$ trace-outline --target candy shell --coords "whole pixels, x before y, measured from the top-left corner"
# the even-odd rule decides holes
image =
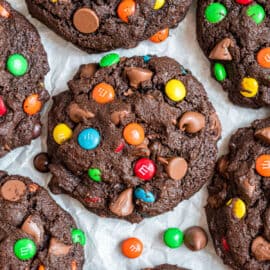
[[[118,6],[117,11],[118,17],[123,21],[127,23],[129,22],[129,17],[135,14],[136,8],[136,4],[135,0],[122,0]]]
[[[176,228],[169,228],[164,232],[163,239],[164,243],[170,248],[177,248],[181,246],[183,244],[184,240],[184,234],[180,229]]]
[[[214,23],[218,23],[222,21],[226,16],[227,14],[227,10],[225,6],[223,4],[219,3],[212,3],[208,5],[205,11],[205,16],[207,21],[214,24]]]
[[[143,250],[143,243],[137,238],[129,238],[125,240],[124,240],[121,245],[122,254],[128,258],[133,259],[138,257],[142,254]]]
[[[41,112],[40,111],[42,107],[42,103],[39,99],[39,95],[37,94],[33,94],[29,96],[24,100],[23,106],[24,112],[28,114],[29,115],[33,115],[39,112]]]
[[[111,53],[106,55],[100,60],[99,66],[100,64],[100,67],[108,67],[118,63],[120,61],[120,57],[119,54],[115,53]]]
[[[25,75],[28,69],[28,62],[26,58],[23,55],[19,54],[13,54],[8,57],[7,64],[7,69],[10,73],[16,77],[17,77]]]
[[[22,261],[30,260],[31,259],[36,255],[37,250],[36,245],[32,240],[27,238],[22,238],[24,239],[19,239],[14,245],[14,253],[17,258]]]
[[[124,138],[128,144],[133,145],[139,145],[144,142],[145,137],[145,133],[143,128],[140,124],[134,123],[129,123],[124,129],[123,134]]]
[[[135,198],[136,198],[142,201],[147,203],[151,203],[155,202],[155,197],[153,193],[149,191],[145,191],[144,189],[140,188],[136,188],[136,191],[135,189],[134,194]]]
[[[65,123],[60,123],[54,128],[53,133],[53,137],[56,143],[59,144],[63,144],[63,143],[71,138],[73,134],[73,132],[68,125],[64,124]]]
[[[78,136],[78,143],[82,149],[83,148],[85,150],[92,150],[98,147],[99,144],[101,139],[99,131],[93,128],[88,128],[81,131]]]
[[[168,81],[165,87],[165,92],[169,99],[170,99],[173,101],[177,102],[181,101],[185,98],[187,93],[185,85],[179,80],[173,79],[169,81]]]
[[[149,40],[155,43],[159,43],[164,41],[168,38],[169,34],[169,28],[164,28],[166,29],[161,30],[156,33],[151,37],[150,38]]]

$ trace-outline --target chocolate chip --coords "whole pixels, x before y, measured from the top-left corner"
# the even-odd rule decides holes
[[[89,64],[83,65],[80,69],[79,75],[80,73],[80,78],[84,78],[88,79],[92,77],[95,73],[96,72],[98,67],[97,64],[91,63]]]
[[[123,111],[116,111],[111,114],[111,120],[115,125],[119,125],[122,121],[129,113],[129,111],[125,110],[121,110]]]
[[[63,256],[68,254],[72,246],[70,245],[66,245],[55,238],[51,238],[49,246],[49,253],[56,256]]]
[[[47,153],[39,153],[39,154],[35,156],[34,161],[33,161],[35,169],[40,172],[45,173],[49,172],[49,158]]]
[[[270,144],[270,127],[266,127],[261,129],[260,129],[255,132],[255,137],[265,143]]]
[[[263,238],[264,237],[258,236],[253,240],[251,248],[253,254],[258,261],[263,261],[270,260],[270,243]]]
[[[216,113],[212,113],[210,116],[210,129],[213,133],[214,139],[217,140],[221,137],[222,128],[221,125],[220,121]]]
[[[82,33],[87,34],[93,33],[94,32],[99,28],[99,19],[96,13],[92,10],[88,8],[79,8],[75,13],[73,17],[73,23],[76,29]]]
[[[227,174],[228,162],[229,164],[227,157],[228,156],[224,156],[220,157],[217,163],[217,169],[219,173],[223,176],[226,176]]]
[[[26,191],[26,186],[22,181],[13,179],[11,180],[6,181],[1,188],[1,194],[4,199],[10,201],[14,202],[19,201]]]
[[[110,210],[116,215],[121,217],[130,215],[133,211],[134,210],[133,197],[133,190],[132,188],[128,188],[120,194],[116,201],[111,203],[110,206]]]
[[[209,56],[210,59],[219,60],[226,60],[231,61],[232,59],[232,57],[228,49],[229,47],[233,47],[234,46],[233,41],[229,38],[225,38],[222,40],[214,47]]]
[[[208,237],[206,233],[201,227],[197,226],[194,226],[189,228],[185,231],[185,235],[184,242],[187,248],[188,248],[193,251],[198,251],[206,247],[206,246],[208,242]]]
[[[148,149],[149,140],[146,138],[144,142],[142,144],[135,146],[135,147],[132,151],[132,155],[134,156],[145,157],[149,157],[151,153],[149,147]]]
[[[33,237],[36,243],[40,243],[43,238],[44,232],[44,228],[43,228],[41,219],[37,216],[34,216],[30,215],[24,222],[21,228],[22,230]]]
[[[180,130],[185,131],[186,131],[189,133],[196,133],[203,129],[205,126],[205,116],[200,113],[196,112],[188,112],[184,113],[179,122],[179,126]]]
[[[33,128],[32,133],[33,139],[34,139],[38,138],[41,134],[42,129],[42,125],[39,123],[35,123]]]
[[[170,178],[177,181],[181,180],[186,174],[187,173],[188,165],[185,159],[180,157],[174,157],[168,161],[168,164],[166,170]]]
[[[153,72],[147,69],[145,69],[137,67],[128,67],[124,69],[129,79],[130,85],[131,87],[138,88],[142,82],[148,81],[151,80],[152,76],[153,76]]]
[[[80,108],[78,104],[74,103],[71,103],[67,109],[68,114],[70,118],[73,122],[78,123],[88,119],[96,117],[95,116],[95,114],[87,110]]]

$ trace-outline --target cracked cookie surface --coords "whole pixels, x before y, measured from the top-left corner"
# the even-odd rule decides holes
[[[34,183],[28,178],[16,175],[8,175],[4,172],[0,170],[0,214],[1,218],[0,223],[0,262],[2,270],[14,269],[23,270],[27,269],[31,270],[42,269],[83,269],[84,255],[83,246],[85,243],[85,236],[83,232],[77,228],[73,218],[59,206],[55,202],[49,195],[45,189]]]
[[[5,1],[0,1],[0,45],[1,49],[0,62],[0,158],[14,148],[30,144],[32,140],[36,138],[40,135],[41,131],[40,112],[45,102],[49,99],[49,95],[44,87],[44,77],[49,69],[47,61],[47,56],[41,43],[39,34],[34,27],[22,15],[17,12]]]
[[[70,90],[54,97],[54,104],[49,114],[48,135],[48,152],[51,160],[49,167],[53,176],[49,186],[54,193],[66,193],[77,199],[88,209],[101,216],[122,218],[132,222],[140,222],[143,218],[157,215],[173,209],[179,202],[192,196],[212,175],[217,153],[216,143],[220,135],[220,123],[213,107],[209,101],[203,87],[192,75],[173,59],[153,56],[150,60],[143,57],[121,58],[119,63],[103,68],[95,64],[84,65],[69,84]]]
[[[209,228],[212,236],[217,254],[223,259],[224,263],[237,270],[265,270],[270,268],[270,241],[269,226],[270,214],[269,205],[270,149],[269,145],[270,141],[270,118],[263,120],[257,120],[249,127],[239,129],[231,138],[229,144],[229,153],[221,158],[217,164],[216,171],[213,181],[209,187],[209,196],[206,210]]]
[[[223,88],[228,94],[230,100],[235,104],[246,107],[256,108],[270,105],[270,90],[269,86],[270,80],[270,32],[269,28],[270,6],[269,1],[265,0],[249,1],[251,0],[223,0],[219,1],[209,0],[199,0],[197,11],[197,35],[199,43],[205,54],[211,62],[212,75],[216,80],[220,82]]]

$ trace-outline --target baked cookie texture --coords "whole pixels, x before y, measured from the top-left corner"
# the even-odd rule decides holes
[[[260,270],[265,270],[270,268],[270,240],[269,227],[270,213],[269,208],[270,146],[270,118],[263,120],[258,120],[252,123],[250,127],[242,128],[235,133],[230,140],[229,145],[229,153],[221,158],[217,164],[215,175],[213,181],[209,187],[209,196],[206,211],[209,227],[217,254],[223,259],[224,263],[237,270],[249,270],[253,269]]]
[[[51,159],[49,167],[53,176],[49,185],[51,191],[57,194],[66,193],[80,201],[87,208],[100,216],[122,218],[132,222],[140,222],[143,218],[154,216],[171,210],[181,201],[188,198],[200,189],[213,174],[217,151],[216,143],[220,136],[221,128],[216,112],[211,104],[203,87],[190,73],[174,60],[166,57],[143,57],[121,58],[118,63],[101,68],[109,54],[99,64],[90,64],[82,66],[74,78],[69,83],[70,90],[55,96],[53,107],[49,113],[48,132],[48,153]]]
[[[269,86],[270,80],[270,32],[269,27],[270,5],[269,1],[263,0],[258,1],[244,0],[223,0],[219,1],[209,0],[199,0],[197,11],[197,35],[200,46],[211,63],[212,74],[215,79],[220,82],[223,88],[228,94],[230,100],[235,104],[246,107],[257,108],[270,105],[270,90]]]
[[[146,268],[143,270],[188,270],[188,269],[176,266],[176,265],[163,264],[163,265],[156,266],[155,268]]]
[[[83,232],[77,228],[75,223],[72,217],[55,203],[46,190],[33,182],[28,178],[16,175],[8,175],[4,172],[0,171],[0,262],[2,270],[14,269],[23,270],[27,269],[32,270],[36,269],[40,270],[49,269],[83,269],[84,257],[83,245],[85,244],[85,236]]]
[[[25,17],[17,12],[5,1],[0,0],[0,45],[1,49],[0,60],[0,158],[14,148],[29,144],[34,139],[40,135],[41,131],[40,112],[45,102],[49,99],[49,95],[44,86],[44,77],[49,70],[46,53],[41,43],[39,35],[33,25],[28,22]]]
[[[184,18],[193,0],[166,0],[164,5],[160,4],[164,1],[146,0],[118,0],[106,1],[102,0],[86,1],[56,0],[58,1],[42,0],[26,0],[29,10],[33,17],[37,18],[62,37],[82,49],[90,53],[109,51],[118,48],[131,48],[137,46],[140,41],[146,40],[155,35],[152,41],[157,42],[164,40],[168,35],[169,28],[176,27],[181,20]]]

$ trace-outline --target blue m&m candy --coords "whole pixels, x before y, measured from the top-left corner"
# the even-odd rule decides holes
[[[147,55],[145,55],[144,57],[143,55],[144,62],[147,63],[151,60],[151,56]]]
[[[96,129],[92,128],[88,128],[83,130],[82,130],[78,136],[78,142],[80,146],[80,147],[86,150],[92,150],[96,148],[100,143],[101,137],[100,139],[100,134]]]
[[[148,203],[152,203],[155,202],[155,197],[153,193],[149,191],[145,191],[144,189],[140,188],[136,188],[136,190],[134,192],[134,196],[138,199]]]

